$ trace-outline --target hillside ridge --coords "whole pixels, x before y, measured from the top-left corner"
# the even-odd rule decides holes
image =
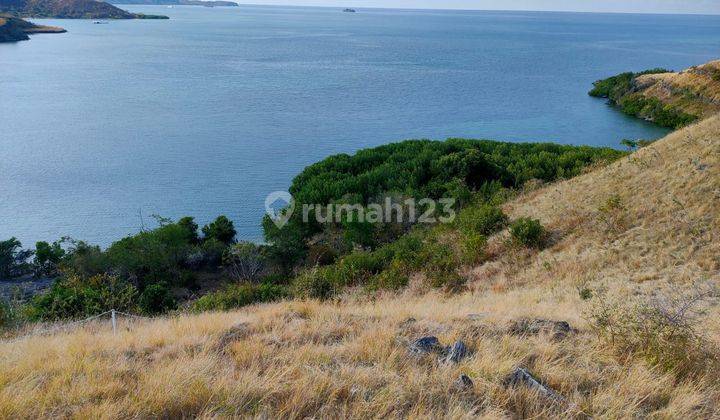
[[[674,72],[663,69],[653,69],[638,73],[628,72],[595,82],[594,88],[588,93],[592,96],[608,98],[610,103],[619,107],[627,114],[652,121],[659,125],[676,129],[720,112],[720,60],[711,62],[678,72]]]
[[[19,17],[42,18],[87,19],[168,19],[167,16],[137,14],[126,11],[103,1],[89,0],[0,0],[0,12],[11,14]]]

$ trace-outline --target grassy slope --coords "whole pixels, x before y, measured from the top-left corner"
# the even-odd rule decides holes
[[[720,416],[720,383],[710,377],[678,382],[674,375],[659,372],[636,358],[622,363],[589,329],[583,315],[590,304],[580,299],[576,288],[606,286],[610,294],[627,297],[653,293],[658,290],[717,280],[720,268],[720,117],[714,117],[682,130],[601,170],[524,194],[505,206],[513,217],[526,215],[540,218],[553,234],[553,245],[539,253],[505,250],[501,238],[494,238],[495,260],[467,271],[472,291],[450,297],[412,286],[401,295],[386,295],[375,299],[349,294],[340,303],[288,302],[253,307],[235,312],[184,316],[135,324],[113,337],[105,325],[64,334],[0,344],[0,417],[67,416],[145,417],[189,415],[356,416],[369,417],[410,415],[460,417],[480,414],[489,417],[541,415],[566,410],[546,404],[535,395],[503,388],[501,379],[517,365],[527,366],[574,403],[564,414],[616,417],[653,414],[666,417]],[[435,334],[445,343],[462,337],[476,353],[458,366],[446,367],[408,357],[404,343],[423,334]],[[508,334],[505,323],[522,316],[567,320],[580,331],[562,342],[545,336],[519,337]],[[598,209],[613,195],[620,195],[623,206],[610,230]],[[714,306],[706,316],[704,331],[714,343],[720,342],[720,309]],[[451,392],[450,385],[460,373],[468,373],[476,383],[470,393]],[[245,332],[236,336],[236,341],[219,348],[221,335],[239,323],[247,323]],[[409,326],[400,324],[410,316],[418,320]],[[481,314],[478,320],[467,319],[470,313]]]
[[[694,67],[678,73],[669,73],[645,75],[637,78],[637,82],[644,96],[658,98],[664,103],[676,107],[689,114],[696,115],[703,119],[720,111],[720,60]]]

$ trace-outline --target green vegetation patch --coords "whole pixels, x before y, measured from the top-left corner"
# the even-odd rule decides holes
[[[636,89],[635,79],[641,75],[666,73],[670,70],[658,68],[636,73],[629,72],[594,82],[594,88],[589,92],[589,96],[607,98],[611,104],[620,107],[625,114],[632,116],[646,119],[666,128],[678,129],[695,122],[699,117],[685,112],[674,106],[665,104],[657,98],[650,98],[646,97]]]

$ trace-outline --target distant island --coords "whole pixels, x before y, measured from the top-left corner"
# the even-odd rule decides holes
[[[50,26],[37,25],[19,18],[13,17],[9,15],[0,14],[0,42],[16,42],[18,41],[29,40],[29,34],[48,33],[63,33],[67,31],[63,28]]]
[[[238,7],[238,3],[230,1],[214,0],[205,1],[201,0],[112,0],[108,3],[119,4],[150,5],[186,5],[212,7]]]
[[[168,19],[168,16],[150,15],[133,13],[123,10],[106,2],[91,0],[0,0],[0,12],[17,17],[78,19]]]

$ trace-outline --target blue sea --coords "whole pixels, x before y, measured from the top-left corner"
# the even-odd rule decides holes
[[[36,241],[70,236],[103,245],[153,225],[152,214],[173,218],[194,215],[202,225],[222,213],[234,220],[241,239],[260,240],[265,197],[272,191],[287,189],[293,177],[309,164],[331,155],[413,138],[442,139],[460,137],[618,147],[621,138],[659,138],[667,131],[627,116],[586,94],[594,80],[626,71],[660,67],[679,69],[718,58],[720,51],[720,16],[697,16],[359,9],[355,14],[331,8],[268,7],[209,8],[186,6],[123,6],[134,12],[170,15],[169,21],[135,20],[98,25],[86,20],[36,20],[68,29],[68,34],[34,35],[31,41],[0,45],[0,239],[16,236],[29,248]]]

